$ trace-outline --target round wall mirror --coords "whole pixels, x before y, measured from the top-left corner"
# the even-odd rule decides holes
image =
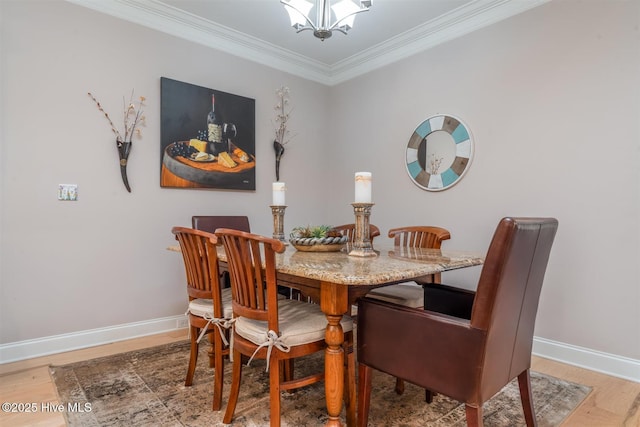
[[[466,126],[456,117],[449,115],[437,115],[429,118],[420,124],[413,133],[407,146],[406,155],[406,167],[408,175],[416,185],[428,191],[440,191],[445,190],[456,184],[464,175],[470,166],[473,150],[473,145],[471,134]]]

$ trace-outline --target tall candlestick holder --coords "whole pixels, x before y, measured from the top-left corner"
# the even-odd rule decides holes
[[[373,203],[351,203],[354,208],[355,220],[354,238],[351,245],[351,249],[348,255],[362,257],[370,257],[377,256],[373,249],[370,237],[370,226],[369,221],[371,210]]]
[[[273,205],[269,207],[271,207],[273,218],[273,238],[285,242],[284,229],[284,216],[285,210],[287,206],[281,205]]]

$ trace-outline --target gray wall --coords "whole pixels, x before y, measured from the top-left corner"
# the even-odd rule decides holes
[[[175,315],[184,314],[184,273],[180,257],[164,249],[174,241],[169,229],[175,225],[190,225],[191,214],[249,214],[253,231],[272,234],[271,184],[275,179],[272,124],[277,88],[284,84],[290,87],[296,110],[290,125],[300,133],[287,147],[282,163],[281,178],[289,186],[286,224],[322,221],[326,204],[317,195],[320,190],[309,192],[302,185],[303,178],[318,183],[325,179],[326,170],[310,167],[312,159],[322,159],[326,155],[327,87],[61,1],[2,2],[2,159],[2,293],[0,313],[0,342],[6,343]],[[161,76],[256,99],[257,188],[255,192],[160,189],[160,80]],[[142,139],[135,139],[127,170],[133,193],[127,193],[121,181],[114,134],[87,94],[91,90],[114,120],[120,119],[123,95],[128,98],[132,89],[147,98],[146,121]],[[79,184],[78,202],[58,202],[57,189],[59,183]]]
[[[290,126],[298,135],[287,147],[280,177],[288,186],[285,232],[295,225],[352,222],[353,173],[359,169],[373,171],[373,222],[383,230],[402,224],[435,224],[451,229],[452,238],[445,247],[485,251],[498,219],[506,215],[555,215],[561,223],[543,291],[536,331],[537,337],[629,358],[640,359],[639,271],[640,245],[640,113],[639,6],[637,1],[582,2],[556,1],[339,85],[327,87],[61,1],[0,1],[2,25],[0,186],[1,208],[0,345],[177,315],[184,313],[183,269],[179,258],[164,249],[172,242],[170,227],[189,224],[191,214],[248,214],[254,231],[271,235],[271,182],[275,180],[272,148],[275,90],[282,84],[290,87],[295,110]],[[163,76],[256,99],[257,190],[253,192],[163,189],[159,188],[160,80]],[[450,113],[463,119],[475,137],[475,157],[466,178],[447,192],[428,193],[411,184],[404,169],[404,153],[409,136],[424,119],[436,113]],[[86,94],[92,90],[113,117],[121,112],[121,98],[132,90],[147,97],[147,123],[142,140],[135,140],[128,167],[133,193],[127,193],[121,183],[113,134]],[[78,183],[80,200],[74,203],[55,200],[58,183]],[[479,268],[445,275],[446,280],[473,288]]]
[[[640,2],[610,1],[575,2],[555,1],[332,88],[330,114],[340,173],[333,174],[334,187],[347,180],[353,170],[372,170],[374,206],[371,221],[385,230],[400,224],[436,224],[450,229],[453,238],[442,247],[485,250],[498,218],[508,215],[557,216],[560,224],[544,285],[535,334],[540,337],[638,359],[640,355],[640,129],[640,47],[638,30]],[[426,118],[439,112],[457,115],[468,125],[475,139],[475,158],[466,176],[450,190],[436,193],[425,192],[410,182],[404,168],[406,145],[414,129]],[[480,272],[445,273],[444,280],[472,287]],[[345,204],[352,195],[345,191],[339,203]]]

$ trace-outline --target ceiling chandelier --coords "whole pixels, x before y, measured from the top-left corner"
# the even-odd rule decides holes
[[[305,30],[313,30],[313,35],[322,40],[331,37],[333,29],[345,34],[352,28],[355,19],[355,15],[369,10],[372,4],[372,0],[359,0],[359,5],[350,0],[340,0],[331,5],[331,0],[280,0],[289,14],[292,26],[296,29],[298,33]],[[316,20],[314,23],[308,16],[311,9],[315,4],[316,12]],[[335,15],[335,21],[331,21],[332,16],[331,9]]]

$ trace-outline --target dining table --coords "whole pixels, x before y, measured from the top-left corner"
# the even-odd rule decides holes
[[[362,257],[349,255],[350,245],[345,245],[340,251],[326,252],[301,251],[289,244],[283,253],[276,255],[277,284],[295,289],[313,301],[319,303],[321,309],[327,318],[327,326],[325,332],[325,396],[328,415],[326,427],[335,427],[342,426],[340,416],[344,399],[344,389],[345,357],[343,348],[344,334],[340,322],[343,315],[350,315],[352,305],[374,288],[415,280],[428,280],[433,274],[480,265],[484,262],[484,255],[477,252],[406,247],[380,244],[375,243],[374,248],[375,256]],[[226,263],[226,255],[222,247],[218,247],[218,256],[222,269]],[[355,401],[356,395],[349,396],[350,401]],[[355,382],[355,377],[348,380]],[[350,426],[353,420],[348,420]]]

